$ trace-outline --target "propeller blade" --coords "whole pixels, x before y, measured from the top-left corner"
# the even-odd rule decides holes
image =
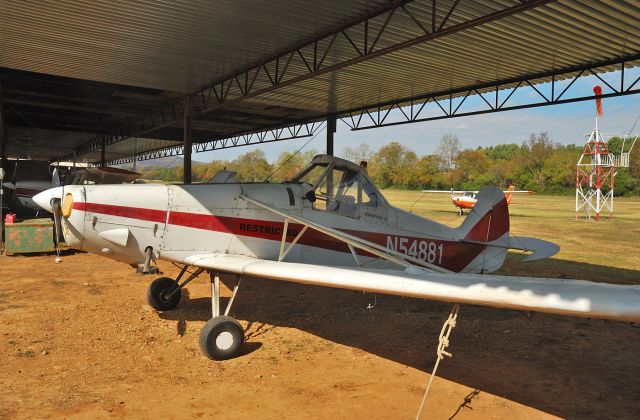
[[[61,234],[62,218],[61,199],[57,198],[53,198],[51,201],[51,206],[53,211],[54,219],[54,241],[56,252],[59,256],[59,246]]]
[[[53,187],[57,187],[61,186],[61,181],[58,169],[57,167],[53,169],[52,182]]]
[[[11,202],[15,200],[16,190],[17,190],[16,179],[16,174],[19,160],[15,160],[14,165],[13,172],[11,180],[13,187],[9,201]]]

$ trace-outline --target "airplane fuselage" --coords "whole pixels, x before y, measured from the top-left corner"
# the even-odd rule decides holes
[[[72,213],[63,219],[63,232],[69,247],[92,252],[134,265],[141,264],[145,258],[145,250],[150,247],[156,258],[182,263],[191,255],[203,253],[225,253],[274,260],[278,260],[283,236],[284,219],[271,211],[258,207],[241,198],[246,195],[274,207],[411,256],[419,260],[455,271],[478,272],[478,260],[486,258],[484,245],[461,242],[462,238],[457,230],[406,212],[387,204],[374,206],[362,205],[346,214],[318,209],[304,196],[307,191],[303,184],[227,183],[221,184],[169,185],[158,184],[136,185],[90,185],[65,187],[62,197],[73,194]],[[285,261],[340,266],[355,266],[356,261],[346,243],[309,228],[287,255]],[[358,252],[359,262],[368,267],[385,268],[389,263],[364,252]],[[285,241],[291,242],[304,226],[289,222]],[[494,257],[497,269],[504,258]]]
[[[475,204],[477,200],[474,198],[463,196],[459,196],[457,197],[453,197],[452,200],[453,205],[459,208],[464,209],[468,209],[468,210],[472,209]]]

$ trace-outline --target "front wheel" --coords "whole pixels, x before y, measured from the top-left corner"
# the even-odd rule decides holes
[[[162,277],[157,279],[156,279],[150,284],[147,295],[147,299],[150,306],[159,311],[167,311],[175,308],[179,303],[181,296],[181,289],[175,290],[178,286],[175,280],[167,277]]]
[[[234,318],[226,316],[219,316],[209,320],[202,329],[200,335],[200,348],[204,355],[213,360],[225,360],[233,358],[239,355],[244,343],[244,331],[241,325]]]

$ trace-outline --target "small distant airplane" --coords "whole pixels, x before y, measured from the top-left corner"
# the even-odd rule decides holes
[[[452,189],[450,190],[422,190],[423,193],[446,193],[450,194],[453,205],[458,208],[458,214],[463,215],[465,210],[471,210],[477,202],[477,195],[480,191],[456,191]],[[534,194],[534,191],[524,190],[515,190],[513,184],[508,189],[502,192],[505,194],[507,205],[511,205],[512,194],[524,193],[527,194]]]
[[[460,303],[597,318],[640,321],[640,286],[607,284],[576,280],[487,275],[501,267],[510,248],[531,252],[526,260],[536,260],[554,255],[560,249],[557,245],[536,238],[510,236],[507,202],[503,192],[494,187],[485,187],[478,194],[475,206],[459,228],[452,228],[394,207],[388,203],[369,178],[365,167],[329,155],[317,155],[311,163],[289,181],[281,183],[237,183],[232,176],[217,177],[231,181],[211,184],[173,185],[155,184],[75,185],[53,188],[35,196],[34,200],[45,209],[53,213],[68,246],[137,266],[161,259],[183,265],[176,279],[161,277],[151,282],[147,294],[148,304],[159,311],[170,311],[179,304],[183,288],[205,270],[211,276],[212,316],[200,332],[200,348],[209,359],[222,360],[238,356],[244,344],[244,329],[228,314],[244,276]],[[232,295],[223,313],[220,308],[220,273],[235,274],[237,282],[230,287]],[[186,276],[189,267],[196,268]]]
[[[38,211],[42,211],[42,208],[33,201],[33,197],[39,193],[52,187],[51,181],[39,180],[20,180],[13,182],[6,182],[1,185],[6,189],[9,190],[8,196],[9,200],[9,205],[13,208],[21,206],[30,210]]]
[[[39,193],[62,184],[56,168],[54,172],[53,180],[14,180],[10,182],[5,182],[1,185],[7,189],[10,203],[16,203],[11,206],[13,207],[21,206],[29,210],[38,211],[42,211],[42,208],[33,201],[33,197]],[[64,183],[68,185],[93,184],[112,184],[134,182],[140,175],[139,173],[121,169],[108,167],[92,167],[74,170],[65,176]]]

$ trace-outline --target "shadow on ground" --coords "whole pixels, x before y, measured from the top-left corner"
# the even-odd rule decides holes
[[[454,357],[441,363],[438,375],[477,390],[503,397],[563,418],[640,418],[640,405],[636,403],[640,390],[640,366],[637,353],[640,346],[640,328],[627,323],[538,314],[528,318],[523,312],[466,305],[461,307],[457,326],[450,337],[450,349]],[[247,335],[248,351],[256,351],[260,345],[256,340],[271,329],[279,327],[297,328],[328,340],[365,351],[430,373],[436,358],[436,347],[441,326],[448,314],[451,304],[382,295],[375,296],[349,291],[255,279],[245,279],[230,314],[248,322]],[[535,275],[553,277],[562,274],[583,273],[585,278],[604,281],[603,273],[608,273],[611,282],[640,284],[640,272],[550,259],[547,265],[536,265]],[[190,299],[185,296],[176,310],[160,314],[162,318],[176,321],[178,335],[190,321],[204,321],[210,318],[211,303],[208,298]],[[511,256],[503,271],[509,274],[531,274],[511,265],[521,257]],[[375,300],[374,309],[366,309]]]

